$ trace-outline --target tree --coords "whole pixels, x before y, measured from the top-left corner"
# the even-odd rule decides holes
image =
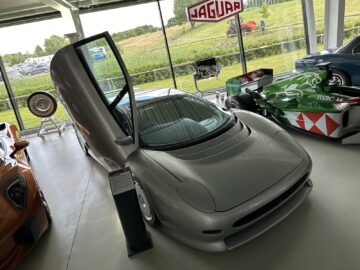
[[[11,66],[15,64],[18,64],[22,62],[27,58],[29,57],[29,55],[18,52],[19,53],[8,54],[3,56],[3,60],[5,65],[7,66]]]
[[[121,32],[114,33],[113,32],[112,37],[116,42],[133,37],[141,35],[148,33],[156,32],[162,29],[155,26],[149,25],[144,25],[132,29]]]
[[[177,24],[181,24],[187,22],[186,7],[199,1],[200,0],[174,0],[174,5],[175,23]]]
[[[173,17],[169,19],[167,23],[166,27],[171,27],[176,25],[176,21],[175,17]]]
[[[37,45],[35,48],[34,52],[34,56],[37,57],[44,56],[44,51],[41,46]]]
[[[68,41],[65,40],[65,38],[55,35],[53,35],[46,39],[45,40],[44,45],[46,54],[53,54],[57,52],[60,49],[68,44]]]
[[[269,14],[268,6],[265,4],[263,4],[260,8],[259,13],[261,14],[261,18],[265,19],[269,17],[270,13]]]

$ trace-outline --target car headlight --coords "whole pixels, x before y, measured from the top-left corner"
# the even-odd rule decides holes
[[[213,199],[208,191],[203,185],[196,181],[190,180],[186,180],[179,183],[177,190],[180,197],[188,204],[194,208],[202,212],[211,213],[215,211],[215,203]]]
[[[19,175],[16,179],[12,181],[12,183],[8,186],[7,191],[7,196],[8,198],[15,207],[22,210],[24,209],[26,205],[27,191],[27,185],[25,177],[21,175]]]

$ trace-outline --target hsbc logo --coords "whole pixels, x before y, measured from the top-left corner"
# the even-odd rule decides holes
[[[242,0],[206,0],[199,3],[187,7],[188,20],[192,21],[201,21],[216,22],[240,12],[243,10]]]
[[[335,101],[335,97],[322,95],[318,95],[317,98],[318,101],[326,101],[331,102]]]

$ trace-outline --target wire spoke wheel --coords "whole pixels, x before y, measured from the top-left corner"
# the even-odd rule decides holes
[[[330,84],[341,86],[344,85],[344,81],[342,77],[336,74],[333,74],[330,80],[329,81]]]
[[[136,190],[139,203],[142,214],[144,218],[147,222],[151,222],[154,218],[153,213],[153,211],[145,193],[141,186],[136,181],[135,186],[135,188]]]
[[[41,91],[40,91],[32,93],[28,98],[27,101],[28,108],[32,114],[33,114],[38,117],[43,118],[49,117],[51,116],[56,112],[57,108],[57,102],[54,96],[51,94],[47,92]]]

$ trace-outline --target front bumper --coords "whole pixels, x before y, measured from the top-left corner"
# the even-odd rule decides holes
[[[277,184],[250,200],[237,207],[224,212],[216,212],[211,214],[207,214],[198,212],[198,215],[190,216],[186,219],[188,227],[184,224],[163,223],[163,229],[178,240],[198,249],[211,252],[222,252],[231,250],[248,242],[271,228],[289,215],[293,211],[304,201],[311,191],[312,187],[312,183],[309,177],[311,169],[311,158],[307,156],[300,166]]]

